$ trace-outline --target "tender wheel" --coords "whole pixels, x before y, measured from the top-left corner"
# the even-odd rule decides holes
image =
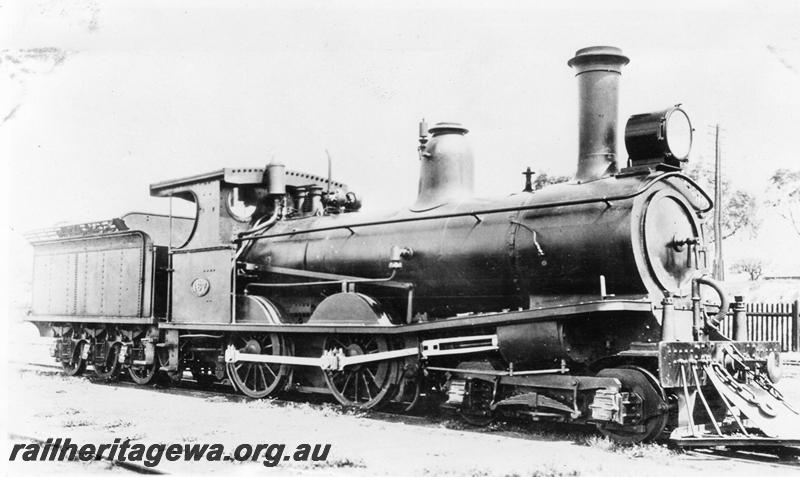
[[[290,371],[290,366],[283,364],[260,363],[241,361],[240,362],[228,364],[226,368],[228,376],[237,389],[247,396],[254,398],[264,398],[282,390]],[[234,336],[231,342],[241,354],[285,355],[290,354],[282,337],[274,332],[266,335],[244,335]]]
[[[665,410],[666,406],[666,394],[656,378],[648,371],[640,367],[626,366],[625,367],[604,369],[597,376],[612,377],[620,380],[625,391],[636,393],[643,400],[642,404],[644,419],[635,426],[618,427],[605,424],[597,424],[597,427],[603,435],[618,443],[627,445],[650,442],[658,438],[664,430],[667,424],[669,415]]]
[[[375,408],[383,404],[394,396],[393,392],[400,376],[400,365],[395,361],[386,360],[350,366],[341,371],[325,371],[325,380],[334,397],[343,405],[362,409],[370,409]],[[350,336],[330,336],[325,338],[324,350],[331,350],[340,349],[347,356],[361,355],[389,351],[387,340],[383,336],[367,335],[354,335]]]
[[[159,363],[157,357],[155,357],[154,362],[150,365],[141,365],[143,366],[131,365],[128,369],[128,373],[134,382],[139,385],[147,385],[152,383],[156,379],[159,368]],[[152,331],[134,340],[134,347],[141,350],[145,345],[142,339],[152,335]],[[144,358],[147,352],[141,352],[143,353],[135,358]],[[157,335],[157,331],[155,331],[156,337]],[[149,346],[153,346],[151,343]]]
[[[85,342],[78,342],[75,346],[69,360],[67,361],[62,360],[61,362],[63,373],[68,376],[78,376],[84,373],[86,368],[86,360],[82,358],[83,348],[89,345]],[[80,334],[75,329],[70,327],[62,335],[61,340],[66,341],[73,341],[80,339]]]
[[[158,368],[158,363],[153,363],[152,365],[146,366],[130,366],[128,372],[132,380],[139,385],[147,385],[153,382],[157,374]]]
[[[96,358],[94,362],[94,372],[97,377],[104,380],[114,380],[119,376],[121,369],[121,364],[119,361],[122,343],[118,335],[114,332],[110,331],[103,332],[104,339],[98,341],[104,345],[100,349],[105,352],[103,356]]]

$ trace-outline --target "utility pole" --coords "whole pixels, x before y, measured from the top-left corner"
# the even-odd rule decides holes
[[[721,161],[721,156],[719,136],[720,130],[718,122],[715,128],[715,194],[714,198],[715,202],[714,219],[715,257],[713,275],[716,280],[724,280],[725,271],[723,258],[722,243],[722,184]]]

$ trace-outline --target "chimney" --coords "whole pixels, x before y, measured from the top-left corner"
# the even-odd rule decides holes
[[[465,137],[468,130],[458,123],[438,123],[429,130],[430,138],[421,136],[420,169],[420,175],[417,201],[412,207],[411,211],[420,211],[429,210],[455,200],[459,200],[473,195],[474,183],[474,160],[472,150]]]
[[[575,176],[576,180],[583,182],[599,179],[617,172],[616,155],[616,147],[618,108],[618,85],[622,67],[630,61],[619,48],[608,46],[594,46],[578,50],[573,58],[567,64],[575,69],[579,88],[579,149],[578,166]]]

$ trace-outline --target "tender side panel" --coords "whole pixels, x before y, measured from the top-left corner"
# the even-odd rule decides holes
[[[153,268],[152,248],[148,236],[140,232],[132,232],[112,235],[41,243],[35,246],[32,311],[34,315],[146,317],[151,315]]]

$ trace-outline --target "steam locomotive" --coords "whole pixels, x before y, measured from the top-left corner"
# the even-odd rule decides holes
[[[721,285],[707,276],[701,220],[714,207],[706,192],[680,171],[690,151],[692,126],[681,107],[631,116],[626,125],[627,165],[618,170],[616,149],[618,80],[628,60],[617,47],[581,48],[567,64],[575,69],[580,93],[578,169],[572,181],[533,190],[529,168],[524,191],[499,198],[476,198],[473,192],[473,158],[463,126],[456,123],[420,124],[418,152],[420,165],[419,193],[414,205],[388,213],[361,213],[359,198],[345,184],[271,163],[263,168],[231,168],[150,185],[150,195],[195,203],[195,217],[132,213],[110,220],[37,231],[28,235],[35,249],[32,307],[27,319],[56,340],[53,354],[68,375],[78,375],[90,367],[99,379],[114,379],[123,374],[144,385],[165,374],[176,381],[190,373],[200,383],[225,382],[249,397],[260,398],[290,391],[328,394],[344,405],[369,410],[389,403],[410,411],[424,401],[455,410],[472,424],[485,424],[498,417],[592,424],[617,442],[635,443],[667,438],[683,446],[800,444],[799,415],[773,385],[781,375],[778,343],[747,341],[745,305],[739,300],[731,303]],[[717,325],[732,310],[733,337],[723,336]],[[719,295],[719,307],[708,308],[700,291]]]

